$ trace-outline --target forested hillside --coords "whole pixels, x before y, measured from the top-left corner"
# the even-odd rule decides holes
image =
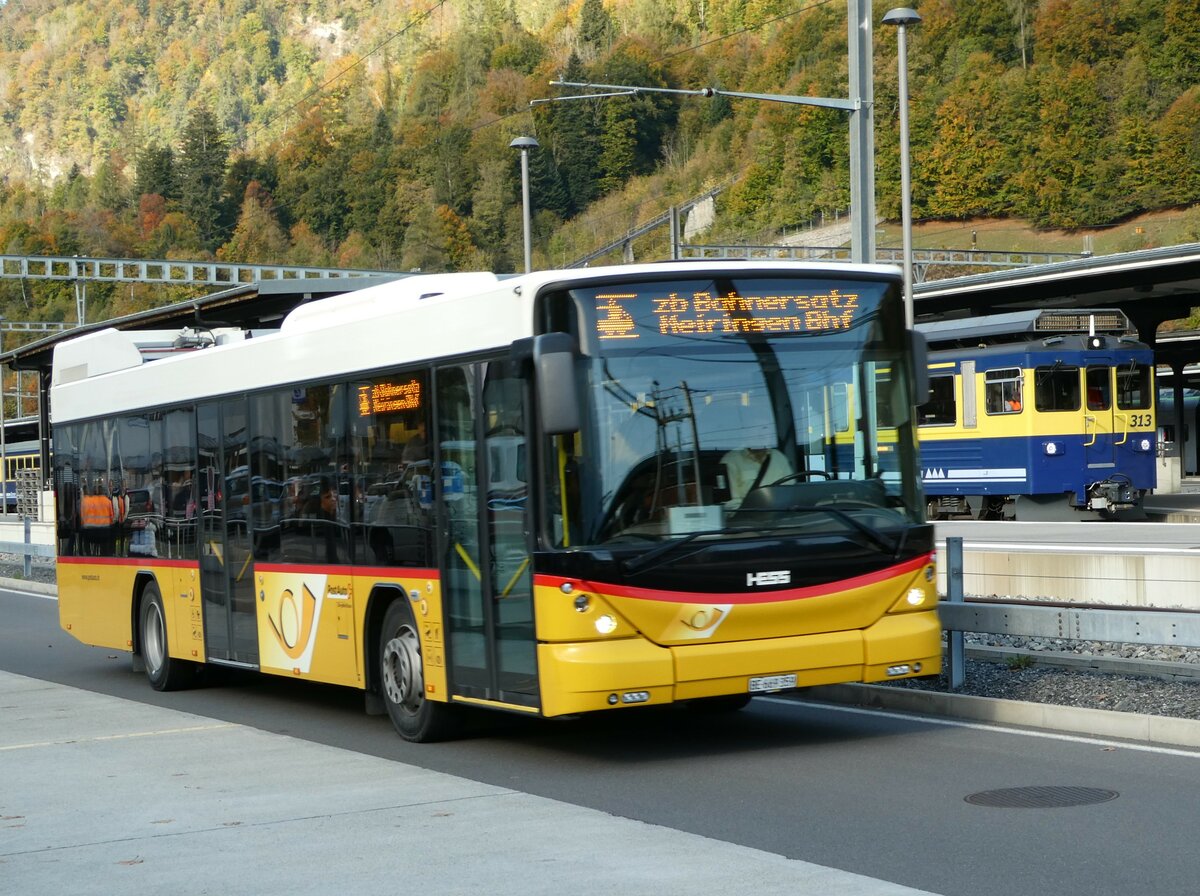
[[[848,206],[847,130],[842,112],[751,101],[646,95],[529,106],[529,99],[560,95],[551,79],[826,96],[846,96],[846,8],[841,0],[428,0],[381,4],[350,0],[7,0],[0,10],[0,252],[194,258],[430,270],[517,268],[521,254],[519,156],[507,145],[517,135],[534,135],[535,264],[566,263],[670,205],[722,184],[717,227],[725,239],[758,240]],[[925,21],[909,31],[914,213],[919,218],[1018,217],[1045,228],[1101,226],[1144,210],[1188,205],[1200,199],[1200,0],[926,0],[915,4]],[[899,216],[895,34],[881,25],[875,32],[877,188],[881,214]],[[69,287],[47,303],[16,284],[0,282],[0,311],[26,319],[69,316]],[[93,313],[102,317],[164,300],[164,294],[98,288]]]

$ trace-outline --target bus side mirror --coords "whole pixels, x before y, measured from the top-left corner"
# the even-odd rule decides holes
[[[580,427],[580,412],[576,396],[574,363],[576,355],[574,341],[570,335],[565,333],[546,333],[535,337],[533,343],[533,363],[536,393],[543,432],[549,435],[562,435],[577,432]]]
[[[930,397],[930,380],[928,368],[929,359],[927,341],[923,334],[914,329],[910,331],[914,372],[913,385],[913,404],[919,406],[928,402]]]

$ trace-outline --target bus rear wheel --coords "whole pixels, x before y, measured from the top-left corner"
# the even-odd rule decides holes
[[[404,739],[413,742],[431,742],[449,737],[453,729],[452,708],[445,704],[426,699],[420,639],[413,615],[403,598],[390,605],[385,615],[380,637],[380,693],[395,728]]]
[[[155,583],[148,583],[143,592],[139,616],[139,645],[147,677],[154,690],[168,691],[186,688],[192,683],[197,669],[196,664],[170,657],[169,644],[161,593]]]

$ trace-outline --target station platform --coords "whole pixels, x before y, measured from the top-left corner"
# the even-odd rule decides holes
[[[336,892],[380,894],[398,891],[440,894],[651,894],[655,896],[748,893],[764,896],[819,892],[823,896],[920,896],[920,890],[437,772],[216,720],[0,672],[0,700],[6,722],[0,729],[0,890],[21,894],[204,893],[315,896]]]
[[[1180,480],[1177,490],[1169,492],[1153,493],[1145,496],[1141,505],[1146,517],[1149,521],[1163,522],[1200,523],[1200,477],[1186,477]]]

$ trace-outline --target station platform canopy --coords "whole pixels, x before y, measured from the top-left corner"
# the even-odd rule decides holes
[[[49,371],[54,347],[59,342],[109,327],[125,330],[164,330],[192,328],[234,327],[250,330],[275,330],[288,312],[305,303],[408,276],[408,274],[382,273],[376,277],[342,277],[266,280],[234,286],[209,295],[65,330],[0,354],[0,364],[6,364],[14,369]]]

